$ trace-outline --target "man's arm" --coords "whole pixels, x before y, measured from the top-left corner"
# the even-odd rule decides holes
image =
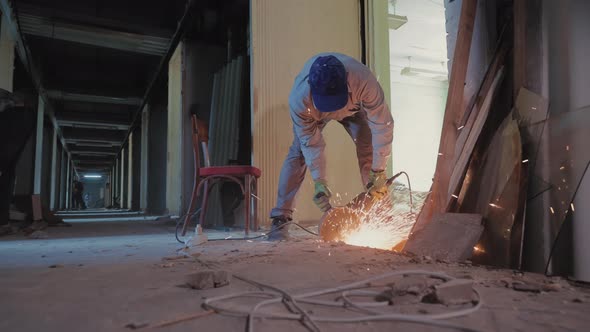
[[[306,164],[309,169],[314,181],[322,180],[326,181],[326,163],[324,151],[325,146],[325,142],[322,135],[320,123],[311,117],[306,109],[302,111],[292,108],[290,112],[294,127],[295,133],[300,142],[301,150],[303,154]]]
[[[368,123],[372,134],[373,156],[372,169],[375,171],[381,171],[386,169],[388,161],[391,155],[394,123],[391,113],[385,99],[383,91],[379,83],[373,75],[370,75],[361,93],[362,106],[367,113]]]

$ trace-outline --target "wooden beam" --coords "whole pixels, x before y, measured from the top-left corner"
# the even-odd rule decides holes
[[[467,169],[470,160],[476,144],[482,131],[487,119],[493,99],[497,91],[499,85],[503,77],[503,73],[504,67],[501,67],[496,73],[492,84],[488,90],[478,112],[473,114],[476,118],[473,124],[469,129],[469,133],[463,149],[456,163],[449,181],[449,187],[451,195],[456,195],[450,197],[453,198],[458,197]],[[448,210],[454,202],[454,199],[449,199],[446,209]]]
[[[463,0],[461,10],[455,48],[450,76],[449,87],[440,142],[439,153],[432,190],[420,214],[412,232],[419,230],[432,219],[433,215],[444,212],[447,205],[449,182],[454,165],[456,144],[461,124],[465,110],[463,105],[465,81],[469,59],[477,5],[477,0]]]
[[[526,59],[526,29],[527,17],[526,8],[527,0],[514,0],[513,6],[514,38],[513,63],[513,97],[515,101],[521,87],[525,87],[526,69],[527,64]]]

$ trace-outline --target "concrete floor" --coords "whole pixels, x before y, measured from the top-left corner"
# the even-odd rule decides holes
[[[73,227],[49,227],[49,239],[29,240],[19,235],[0,238],[0,311],[3,317],[0,321],[0,331],[129,331],[128,324],[151,324],[202,311],[203,298],[254,289],[250,285],[235,279],[226,287],[206,290],[194,290],[183,286],[188,274],[208,269],[221,269],[297,293],[348,283],[394,270],[417,269],[446,272],[457,277],[472,278],[483,299],[483,308],[473,314],[448,321],[483,331],[585,331],[590,324],[590,289],[574,286],[562,279],[468,265],[434,262],[423,258],[415,259],[387,251],[323,243],[301,232],[296,232],[293,241],[277,243],[262,241],[211,241],[192,250],[191,255],[177,260],[179,245],[174,238],[172,224],[135,215],[123,215],[110,218],[100,215],[98,219],[71,215]],[[214,314],[159,329],[166,331],[244,331],[245,319]],[[381,322],[353,324],[319,324],[323,331],[369,331],[398,330],[435,331],[439,328],[406,323]],[[255,331],[305,331],[300,323],[272,320],[256,320]],[[516,280],[541,285],[552,285],[553,290],[536,293],[517,291],[506,285]],[[398,308],[402,312],[437,312],[449,309],[440,305],[422,304]],[[210,238],[228,237],[225,232],[208,232]],[[231,233],[235,238],[242,233]]]

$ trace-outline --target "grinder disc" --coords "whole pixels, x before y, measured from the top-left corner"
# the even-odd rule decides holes
[[[342,207],[334,207],[327,212],[323,217],[319,230],[320,237],[325,241],[331,242],[334,241],[344,241],[344,235],[354,230],[360,226],[361,216],[357,210],[348,206],[344,206]]]

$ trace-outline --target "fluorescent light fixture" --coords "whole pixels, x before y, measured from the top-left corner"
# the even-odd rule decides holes
[[[408,20],[407,16],[396,15],[394,14],[390,14],[389,16],[388,14],[388,19],[389,29],[397,30],[398,29],[406,23],[408,22]]]
[[[404,67],[401,71],[401,76],[407,76],[421,78],[426,78],[439,81],[444,81],[448,80],[447,72],[433,70],[416,68],[410,67]]]
[[[87,174],[82,177],[86,178],[102,178],[102,175],[96,174]]]

